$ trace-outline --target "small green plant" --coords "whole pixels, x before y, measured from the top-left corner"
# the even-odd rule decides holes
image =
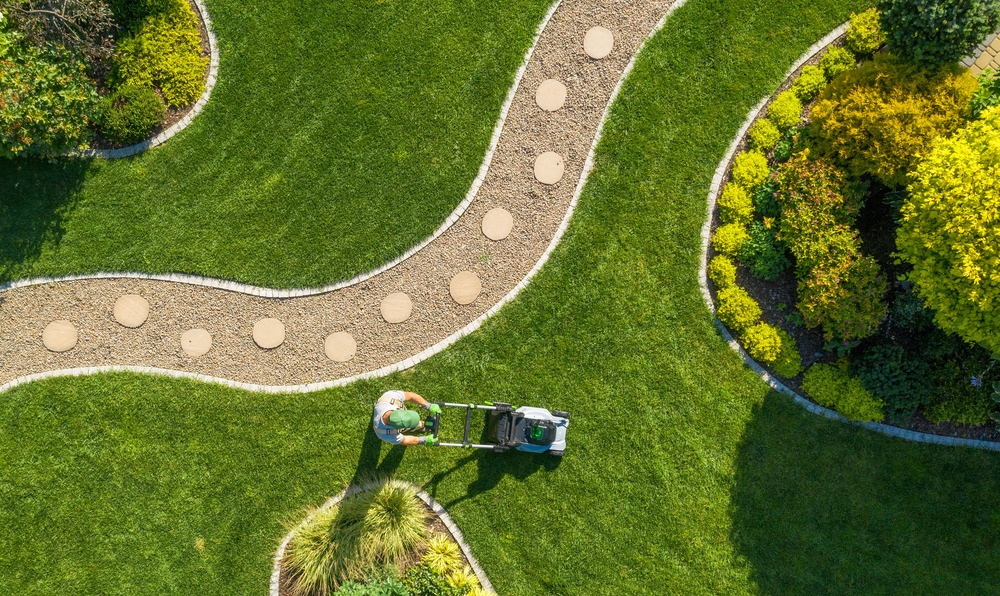
[[[864,352],[862,356],[852,362],[852,371],[866,388],[885,402],[888,416],[894,420],[903,420],[914,414],[919,407],[927,404],[933,391],[933,383],[929,369],[923,360],[909,356],[903,348],[897,345],[884,344],[871,347]]]
[[[794,339],[786,332],[779,328],[778,332],[781,342],[780,351],[777,358],[771,365],[773,369],[777,374],[787,378],[792,378],[801,373],[802,369],[801,357]]]
[[[850,17],[850,24],[845,37],[845,47],[858,56],[870,56],[886,42],[886,36],[881,27],[880,14],[874,7],[860,13],[852,13]]]
[[[464,596],[469,591],[452,587],[448,582],[446,576],[433,570],[429,565],[422,563],[408,567],[403,577],[403,584],[412,596]]]
[[[738,184],[731,183],[726,185],[718,201],[719,215],[723,223],[735,223],[743,225],[747,224],[753,219],[754,207],[750,197],[746,190]]]
[[[977,78],[979,85],[973,95],[969,105],[971,118],[976,119],[988,108],[1000,105],[1000,77],[997,72],[991,69],[985,69]]]
[[[833,46],[823,55],[820,61],[820,65],[827,80],[831,81],[843,72],[850,70],[856,66],[856,61],[852,53],[843,47],[837,46]]]
[[[774,178],[770,178],[753,190],[752,196],[752,200],[756,213],[762,218],[777,218],[780,214],[780,210],[775,194],[779,187],[778,183]]]
[[[972,377],[956,362],[948,360],[936,363],[933,370],[934,386],[934,393],[924,411],[925,416],[934,423],[946,422],[977,425],[986,423],[990,419],[991,401],[989,391],[979,383],[977,377]]]
[[[778,95],[768,108],[767,115],[770,120],[782,131],[787,130],[800,123],[802,114],[803,106],[796,94],[791,91],[787,91]]]
[[[810,100],[818,94],[827,84],[827,80],[824,71],[820,66],[811,65],[807,65],[802,68],[800,75],[793,83],[791,90],[801,101],[805,102]]]
[[[735,285],[737,271],[736,266],[730,258],[720,254],[713,257],[708,269],[708,276],[719,290],[725,289]]]
[[[409,596],[409,592],[401,581],[394,575],[389,575],[383,579],[370,581],[366,584],[352,580],[342,584],[336,592],[337,596]]]
[[[775,164],[781,164],[787,161],[793,154],[796,151],[800,137],[801,127],[793,126],[785,131],[781,138],[775,146],[772,157]]]
[[[746,329],[741,335],[741,339],[745,348],[752,358],[760,362],[770,364],[776,361],[780,355],[782,339],[777,328],[766,323],[759,323]]]
[[[732,169],[732,178],[735,183],[747,189],[752,189],[766,180],[769,176],[770,170],[766,157],[760,151],[747,151],[735,157]]]
[[[739,255],[740,260],[747,266],[751,274],[759,278],[770,281],[776,280],[787,268],[790,264],[784,245],[777,240],[776,233],[774,226],[769,227],[764,223],[755,220],[748,228],[748,240],[744,243]]]
[[[712,242],[713,246],[718,253],[728,256],[736,257],[749,237],[744,226],[738,224],[732,223],[722,225],[717,228],[713,236]]]
[[[128,86],[120,88],[103,99],[101,130],[110,139],[126,144],[133,144],[148,138],[154,129],[160,127],[163,123],[166,112],[166,107],[163,101],[151,87],[135,87]]]
[[[762,313],[759,305],[743,288],[734,285],[719,292],[717,296],[719,302],[717,312],[719,319],[728,327],[738,333],[752,326],[759,320]]]
[[[764,118],[759,118],[751,127],[748,133],[751,145],[756,149],[765,152],[771,150],[781,137],[781,133],[771,120]]]
[[[803,379],[803,389],[820,405],[833,408],[849,419],[859,421],[877,421],[883,418],[882,407],[883,403],[869,392],[859,380],[850,376],[846,369],[846,363],[842,361],[837,364],[815,364],[807,370]]]
[[[427,549],[420,561],[426,564],[440,574],[446,574],[461,567],[463,560],[461,552],[457,543],[450,538],[441,534],[432,537],[427,543]]]

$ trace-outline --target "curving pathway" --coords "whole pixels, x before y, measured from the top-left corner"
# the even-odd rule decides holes
[[[58,280],[25,280],[0,291],[0,390],[43,377],[123,369],[216,380],[244,388],[269,391],[312,390],[407,368],[435,353],[477,327],[526,285],[561,237],[586,178],[608,109],[642,44],[664,21],[671,0],[562,0],[549,12],[509,95],[485,162],[467,198],[429,241],[379,270],[330,288],[280,291],[194,277],[122,274]]]

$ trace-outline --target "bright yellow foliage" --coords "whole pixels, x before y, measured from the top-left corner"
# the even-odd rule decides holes
[[[979,120],[973,122],[949,139],[939,140],[925,158],[918,164],[909,187],[909,196],[902,209],[902,223],[897,234],[897,246],[902,257],[914,266],[910,277],[926,306],[935,311],[935,321],[941,328],[981,345],[1000,357],[1000,105],[984,112]]]

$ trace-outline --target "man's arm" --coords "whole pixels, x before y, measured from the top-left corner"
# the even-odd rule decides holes
[[[418,405],[426,409],[429,405],[427,401],[423,397],[416,393],[407,391],[404,391],[404,397],[406,401],[410,401],[414,402]]]

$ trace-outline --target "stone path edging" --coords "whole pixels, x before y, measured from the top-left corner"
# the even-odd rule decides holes
[[[491,592],[495,592],[491,583],[478,562],[471,553],[471,549],[465,541],[462,533],[443,507],[432,497],[417,486],[410,483],[405,483],[417,491],[417,496],[432,509],[446,527],[468,561],[483,588]],[[274,558],[269,586],[269,596],[279,596],[281,575],[280,563],[288,544],[295,532],[305,525],[315,514],[308,516],[286,535],[280,544]],[[322,511],[332,507],[348,496],[371,489],[380,483],[370,482],[359,486],[353,485],[326,501],[316,512]]]
[[[193,0],[198,9],[199,15],[206,29],[210,52],[209,72],[202,95],[183,118],[151,139],[128,146],[116,149],[81,149],[69,151],[64,154],[69,157],[115,159],[132,156],[162,144],[188,126],[201,111],[207,103],[218,78],[220,59],[217,41],[208,12],[202,0]]]
[[[909,430],[881,423],[852,421],[833,410],[814,403],[795,392],[769,373],[747,353],[722,322],[715,316],[714,323],[731,349],[738,353],[745,363],[773,389],[787,396],[812,413],[834,420],[863,427],[882,434],[916,442],[952,446],[961,446],[996,451],[1000,451],[1000,442],[995,442],[937,435]],[[751,110],[717,169],[713,178],[707,200],[707,215],[701,231],[702,244],[698,276],[699,284],[704,300],[714,316],[717,310],[708,287],[707,271],[708,249],[710,243],[712,219],[718,194],[724,180],[725,174],[742,140],[759,113],[771,97],[769,93]],[[849,23],[844,23],[806,51],[786,72],[784,79],[788,78],[802,65],[846,32]]]

